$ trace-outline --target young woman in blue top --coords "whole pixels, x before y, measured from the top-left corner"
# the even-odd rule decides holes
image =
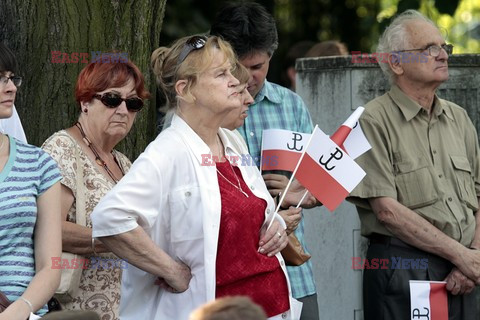
[[[41,149],[21,142],[0,132],[0,290],[12,303],[4,312],[0,313],[0,320],[26,320],[32,312],[43,316],[47,311],[46,303],[51,298],[59,284],[61,270],[52,268],[52,258],[61,256],[61,241],[60,186],[59,182],[61,175],[54,160]],[[16,75],[17,66],[15,55],[0,42],[0,120],[11,116],[17,89],[23,80]]]

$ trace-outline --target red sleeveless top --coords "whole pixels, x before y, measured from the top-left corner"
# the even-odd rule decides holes
[[[265,216],[266,202],[253,194],[245,183],[238,168],[226,161],[221,163],[216,163],[219,173],[217,173],[220,190],[222,207],[216,264],[216,297],[243,295],[248,296],[256,303],[263,307],[268,317],[274,316],[289,310],[289,300],[287,282],[278,260],[275,256],[269,257],[258,252],[260,233],[260,229],[264,221]],[[243,191],[248,194],[248,198],[233,185],[238,186],[237,177]]]

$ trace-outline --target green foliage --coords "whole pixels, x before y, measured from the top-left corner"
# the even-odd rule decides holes
[[[408,9],[417,9],[436,23],[444,33],[447,41],[448,42],[454,44],[454,54],[465,53],[480,53],[480,2],[477,0],[418,0],[382,0],[382,9],[378,15],[378,19],[381,25],[381,31],[389,23],[395,14],[402,12]],[[410,6],[404,4],[410,2]],[[413,2],[418,3],[413,6]]]
[[[280,43],[279,47],[272,60],[269,75],[269,79],[276,82],[281,82],[281,74],[284,68],[283,58],[291,46],[300,41],[307,40],[318,42],[328,40],[339,40],[345,43],[350,51],[375,52],[378,39],[381,33],[390,22],[393,16],[408,9],[420,10],[438,24],[445,32],[447,36],[447,41],[454,44],[456,53],[473,53],[480,52],[480,1],[476,0],[298,0],[258,0],[276,17]],[[167,44],[181,36],[197,33],[208,32],[210,24],[219,8],[228,1],[176,0],[167,2],[166,14],[161,37],[162,44]]]

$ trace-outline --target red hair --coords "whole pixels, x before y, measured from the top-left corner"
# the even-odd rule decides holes
[[[138,96],[143,100],[149,98],[150,94],[145,88],[145,83],[143,75],[135,64],[130,61],[125,62],[111,62],[107,63],[97,62],[90,62],[79,74],[75,88],[75,98],[78,104],[81,102],[91,101],[94,95],[109,88],[116,87],[123,87],[132,77],[135,84],[135,90]]]

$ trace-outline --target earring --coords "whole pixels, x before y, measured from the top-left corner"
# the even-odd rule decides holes
[[[84,113],[88,113],[88,109],[86,108],[84,109],[83,110]]]

